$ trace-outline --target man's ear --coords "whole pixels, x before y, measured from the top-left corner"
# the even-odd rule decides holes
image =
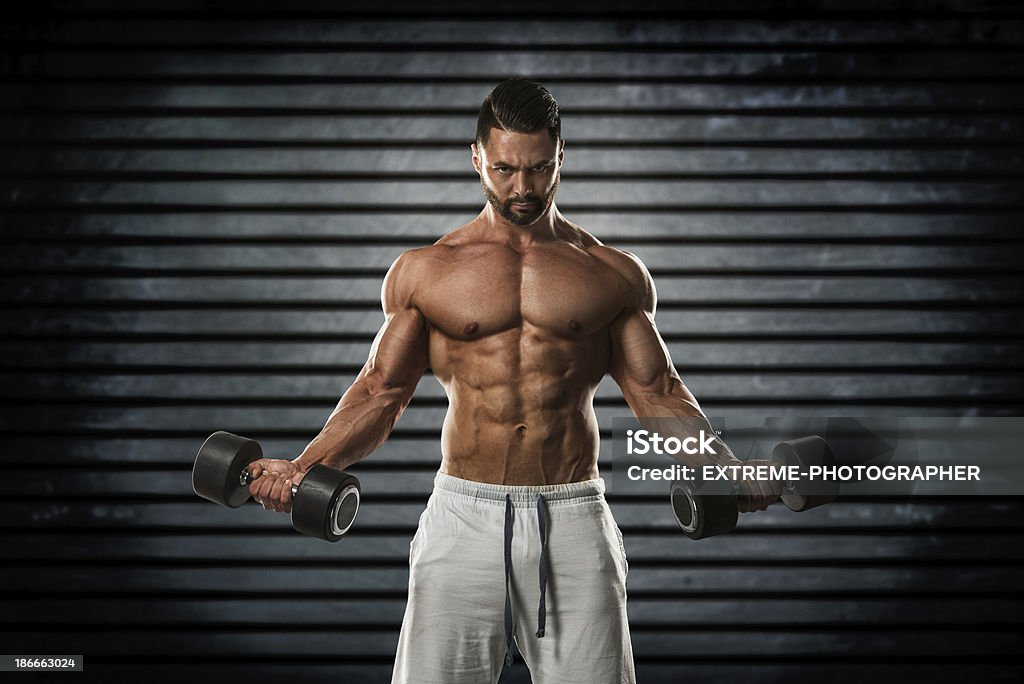
[[[559,139],[559,144],[558,161],[560,167],[563,163],[564,157],[564,143],[565,143],[564,139]]]
[[[482,172],[481,167],[481,161],[480,157],[479,150],[475,142],[471,144],[472,158],[472,164],[479,174]]]

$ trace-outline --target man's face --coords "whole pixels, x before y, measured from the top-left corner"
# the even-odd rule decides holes
[[[539,220],[550,208],[560,181],[560,169],[563,158],[563,141],[554,142],[546,129],[531,133],[508,132],[492,128],[485,147],[473,143],[473,163],[479,174],[485,197],[503,219],[513,225],[528,226]]]

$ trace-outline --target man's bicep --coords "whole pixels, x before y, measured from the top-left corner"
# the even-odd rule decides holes
[[[365,378],[374,389],[381,391],[394,388],[406,388],[410,395],[426,370],[428,363],[428,324],[422,313],[415,305],[415,294],[421,274],[415,258],[415,250],[410,250],[399,256],[389,269],[382,286],[381,300],[385,321],[374,339],[367,362],[360,374],[360,378]]]
[[[412,392],[425,372],[428,364],[428,330],[425,318],[417,309],[411,307],[400,309],[389,314],[373,341],[368,359],[360,375],[379,390],[403,388]]]
[[[657,295],[653,280],[646,268],[636,256],[623,251],[629,260],[621,263],[631,266],[624,271],[630,286],[631,302],[610,325],[611,349],[610,373],[621,389],[624,397],[636,416],[681,415],[701,415],[701,410],[695,398],[685,385],[676,370],[667,347],[658,331],[654,320],[657,302]]]
[[[622,389],[628,401],[631,394],[643,391],[667,391],[672,377],[675,373],[668,350],[657,329],[651,313],[642,309],[625,310],[611,325],[611,355],[610,374]]]
[[[683,382],[675,368],[669,352],[654,323],[652,313],[642,310],[622,314],[612,325],[612,355],[610,373],[621,389],[626,402],[637,417],[703,415],[696,399]]]

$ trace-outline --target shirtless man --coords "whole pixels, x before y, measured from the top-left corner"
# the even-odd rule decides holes
[[[482,104],[472,156],[487,202],[477,217],[431,245],[402,253],[387,272],[381,293],[385,320],[370,349],[369,359],[318,435],[294,461],[266,459],[255,462],[250,493],[267,509],[290,511],[290,484],[317,462],[347,470],[385,442],[428,367],[445,390],[450,403],[441,434],[442,462],[410,548],[409,597],[392,682],[436,682],[445,684],[497,682],[514,638],[536,681],[615,683],[636,681],[626,613],[625,581],[628,570],[621,534],[608,507],[598,469],[599,432],[592,401],[601,378],[610,372],[636,416],[706,417],[678,375],[654,323],[656,292],[650,275],[637,256],[607,246],[562,215],[554,204],[564,153],[557,102],[541,84],[517,77],[500,83]],[[771,482],[738,482],[740,511],[762,510],[780,495]],[[717,457],[678,455],[688,465],[739,463],[726,446]]]

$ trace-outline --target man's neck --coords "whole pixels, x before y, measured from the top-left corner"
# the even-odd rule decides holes
[[[559,226],[565,222],[553,202],[548,212],[532,225],[519,225],[509,223],[488,203],[479,216],[490,235],[500,236],[506,242],[515,247],[525,247],[535,244],[554,241],[562,239]]]

